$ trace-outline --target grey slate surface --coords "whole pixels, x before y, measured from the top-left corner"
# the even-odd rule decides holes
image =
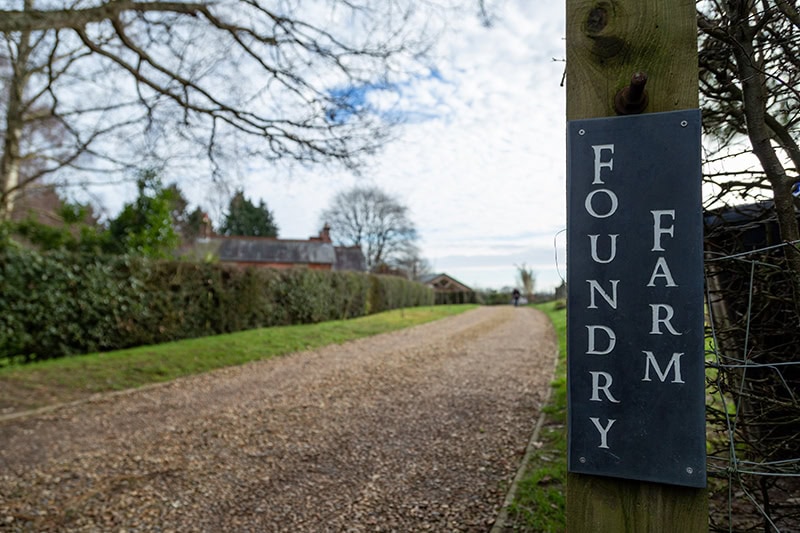
[[[264,239],[242,239],[230,238],[222,241],[218,253],[221,261],[311,264],[327,264],[334,265],[336,260],[336,254],[332,243],[295,241],[287,241]]]
[[[350,271],[365,272],[367,269],[366,260],[360,248],[358,247],[336,247],[335,250],[336,260],[334,264],[334,270],[339,271]]]

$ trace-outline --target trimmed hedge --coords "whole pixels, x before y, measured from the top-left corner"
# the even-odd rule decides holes
[[[475,291],[451,291],[447,292],[439,292],[435,294],[435,301],[436,305],[467,304],[474,304],[478,303],[478,297]]]
[[[349,272],[320,271],[300,268],[287,270],[238,268],[215,264],[173,261],[156,261],[125,256],[83,256],[63,252],[43,253],[9,246],[0,252],[0,363],[14,360],[23,362],[97,351],[102,351],[256,328],[350,318],[401,307],[434,304],[432,289],[395,277]]]
[[[396,276],[370,275],[370,287],[366,313],[379,313],[387,310],[421,305],[432,305],[436,302],[433,290],[419,283],[413,282]],[[416,302],[425,302],[422,304]]]

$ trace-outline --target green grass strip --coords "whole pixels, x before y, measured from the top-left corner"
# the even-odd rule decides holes
[[[530,533],[551,532],[563,532],[566,528],[566,507],[565,502],[567,467],[567,427],[566,346],[566,309],[563,301],[540,304],[532,306],[547,314],[553,324],[559,340],[559,360],[552,385],[553,389],[549,404],[543,409],[547,416],[540,434],[541,447],[537,449],[529,462],[512,504],[508,509],[509,526],[513,526],[515,531]],[[716,369],[707,367],[706,372],[709,384],[707,403],[711,408],[724,409],[721,398],[711,385],[716,377]],[[714,433],[713,426],[709,426],[708,450],[718,449],[728,438],[724,432]],[[713,354],[714,347],[712,339],[706,338],[706,355]],[[729,413],[735,413],[734,402],[728,400],[725,404]],[[713,487],[720,485],[720,481],[710,477],[709,484]]]
[[[108,352],[62,358],[0,369],[0,407],[13,407],[16,403],[31,407],[72,399],[85,394],[133,388],[221,368],[274,357],[298,351],[317,348],[422,324],[464,312],[478,306],[472,305],[441,305],[390,311],[360,318],[312,324],[265,328]],[[41,401],[7,397],[14,394],[22,396],[28,394],[42,397]]]
[[[563,302],[550,302],[533,306],[547,314],[553,324],[559,338],[559,358],[554,379],[551,385],[553,389],[549,403],[543,410],[546,414],[545,422],[541,429],[539,440],[540,445],[531,457],[508,512],[509,526],[513,526],[515,531],[530,532],[562,532],[566,529],[565,512],[565,496],[567,469],[566,459],[567,449],[566,431],[567,399],[566,376],[566,310]]]

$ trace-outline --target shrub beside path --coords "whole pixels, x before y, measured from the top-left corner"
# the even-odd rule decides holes
[[[435,322],[340,345],[208,373],[121,395],[106,395],[48,412],[0,422],[0,531],[263,531],[270,532],[451,531],[485,532],[492,527],[524,453],[551,380],[557,342],[547,317],[531,308],[485,307]]]

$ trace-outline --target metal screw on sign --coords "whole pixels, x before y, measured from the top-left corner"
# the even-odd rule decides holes
[[[686,127],[688,126],[688,121],[684,120],[682,121],[681,121],[680,125],[685,128]]]
[[[584,129],[580,129],[578,132],[579,135],[581,136],[585,135],[586,131]]]
[[[584,457],[580,457],[579,460],[582,463],[586,463],[586,458]]]
[[[630,85],[617,92],[614,101],[614,109],[618,115],[640,114],[644,111],[648,104],[649,98],[645,88],[647,81],[647,75],[643,72],[637,72],[633,74]]]
[[[693,474],[693,468],[691,467],[687,467],[686,470],[687,474]]]

